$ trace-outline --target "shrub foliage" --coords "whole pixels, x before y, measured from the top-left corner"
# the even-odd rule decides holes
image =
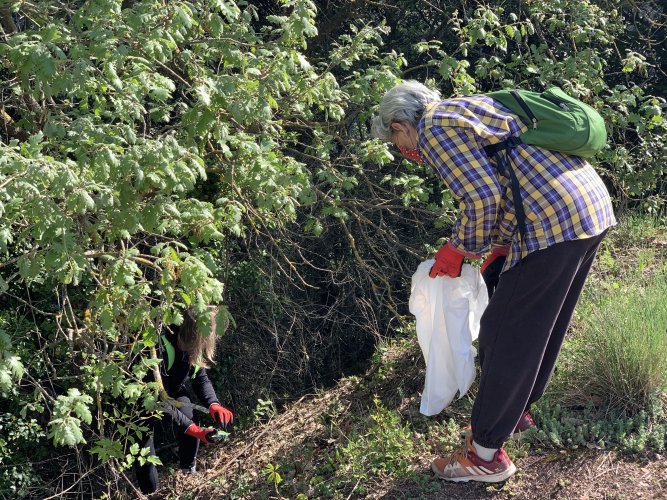
[[[449,95],[518,86],[538,89],[556,83],[602,110],[612,137],[598,164],[622,206],[641,202],[648,210],[660,210],[665,179],[665,101],[658,42],[665,38],[664,13],[658,2],[574,1],[505,2],[503,6],[454,2],[355,2],[191,0],[90,0],[23,2],[1,2],[0,95],[0,387],[5,417],[0,442],[0,465],[21,464],[21,453],[11,454],[7,445],[30,435],[34,447],[66,446],[83,453],[59,454],[40,471],[42,477],[62,476],[40,486],[28,470],[0,476],[11,488],[84,491],[102,476],[110,486],[134,460],[145,460],[132,437],[146,431],[145,417],[164,400],[157,383],[145,383],[146,374],[158,364],[155,351],[161,329],[181,323],[186,306],[202,312],[211,303],[221,304],[219,325],[233,325],[225,338],[217,373],[221,394],[243,413],[260,397],[287,398],[333,378],[367,358],[375,340],[405,315],[406,278],[446,230],[454,208],[448,195],[424,169],[397,161],[387,147],[368,138],[368,118],[382,93],[400,78],[425,78]]]

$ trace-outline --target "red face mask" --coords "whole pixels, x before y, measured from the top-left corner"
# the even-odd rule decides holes
[[[419,164],[424,164],[425,162],[418,149],[416,148],[412,149],[408,149],[404,147],[399,147],[401,154],[407,159],[415,162]]]

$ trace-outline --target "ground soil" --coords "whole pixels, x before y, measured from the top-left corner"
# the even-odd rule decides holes
[[[422,456],[414,466],[416,471],[423,474],[423,484],[406,484],[379,480],[366,485],[367,491],[360,494],[355,491],[340,491],[341,498],[398,499],[573,499],[582,500],[605,499],[667,499],[667,458],[651,452],[638,456],[622,454],[615,451],[590,449],[581,451],[543,450],[530,448],[525,457],[515,459],[518,472],[504,484],[487,485],[478,483],[454,484],[434,479],[428,466],[435,456]],[[297,465],[288,479],[298,483],[301,475],[304,482],[302,491],[310,498],[317,498],[307,486],[318,465],[318,458],[337,443],[321,417],[335,405],[345,411],[354,411],[367,404],[365,389],[360,389],[358,381],[343,381],[337,388],[318,395],[306,396],[266,423],[238,435],[221,447],[202,450],[200,461],[200,472],[196,476],[170,475],[160,492],[162,498],[189,498],[204,499],[227,498],[242,476],[246,490],[239,498],[282,498],[268,488],[262,469],[268,463],[277,464],[287,460]]]
[[[198,475],[163,474],[162,488],[154,497],[174,499],[263,498],[293,498],[312,499],[321,497],[312,487],[313,479],[320,476],[327,480],[327,463],[345,443],[359,422],[368,421],[377,401],[386,408],[398,411],[403,422],[410,422],[415,432],[419,432],[418,399],[423,383],[423,358],[413,338],[395,349],[377,349],[380,359],[363,376],[343,379],[333,388],[303,397],[284,408],[267,422],[233,433],[229,441],[215,448],[207,447],[200,452]],[[667,458],[650,451],[637,455],[602,449],[564,450],[545,449],[535,445],[518,446],[513,454],[518,472],[504,484],[454,484],[436,480],[430,470],[430,461],[436,458],[435,451],[421,453],[412,465],[415,479],[399,481],[390,476],[383,478],[371,477],[360,484],[349,486],[325,496],[329,498],[408,499],[560,499],[564,500],[623,499],[667,499]],[[662,266],[667,255],[667,243],[662,230],[656,232],[647,247],[656,253],[653,267]],[[463,403],[451,405],[440,417],[442,423],[447,418],[466,425],[471,403]],[[284,485],[277,489],[270,486],[263,471],[267,464],[281,464]],[[625,257],[621,251],[614,254],[618,262],[633,262],[633,248]],[[438,445],[421,436],[426,450],[438,450]]]

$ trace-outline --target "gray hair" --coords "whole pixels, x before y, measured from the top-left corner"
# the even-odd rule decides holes
[[[385,141],[391,141],[391,124],[395,122],[406,122],[416,128],[425,107],[428,103],[441,100],[440,93],[414,80],[407,80],[386,92],[382,99],[377,113],[372,120],[371,135]]]

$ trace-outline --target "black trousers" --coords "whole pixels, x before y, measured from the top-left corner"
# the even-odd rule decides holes
[[[180,465],[179,469],[190,469],[195,467],[196,463],[196,457],[199,446],[199,440],[193,437],[185,435],[183,428],[175,427],[178,441]],[[145,494],[149,494],[155,492],[158,488],[158,475],[156,466],[148,462],[141,466],[136,461],[134,468],[140,490]],[[153,432],[148,432],[140,442],[140,448],[150,448],[150,456],[155,455],[153,436]],[[195,420],[192,407],[184,406],[178,409],[189,418]],[[191,402],[189,397],[185,393],[180,393],[175,399],[180,402],[187,403]]]
[[[480,386],[472,408],[471,425],[475,442],[484,447],[499,448],[512,433],[523,412],[542,396],[550,380],[577,302],[605,231],[600,235],[586,239],[563,242],[529,254],[521,262],[502,274],[497,287],[481,319],[479,339],[479,357],[481,368]]]

